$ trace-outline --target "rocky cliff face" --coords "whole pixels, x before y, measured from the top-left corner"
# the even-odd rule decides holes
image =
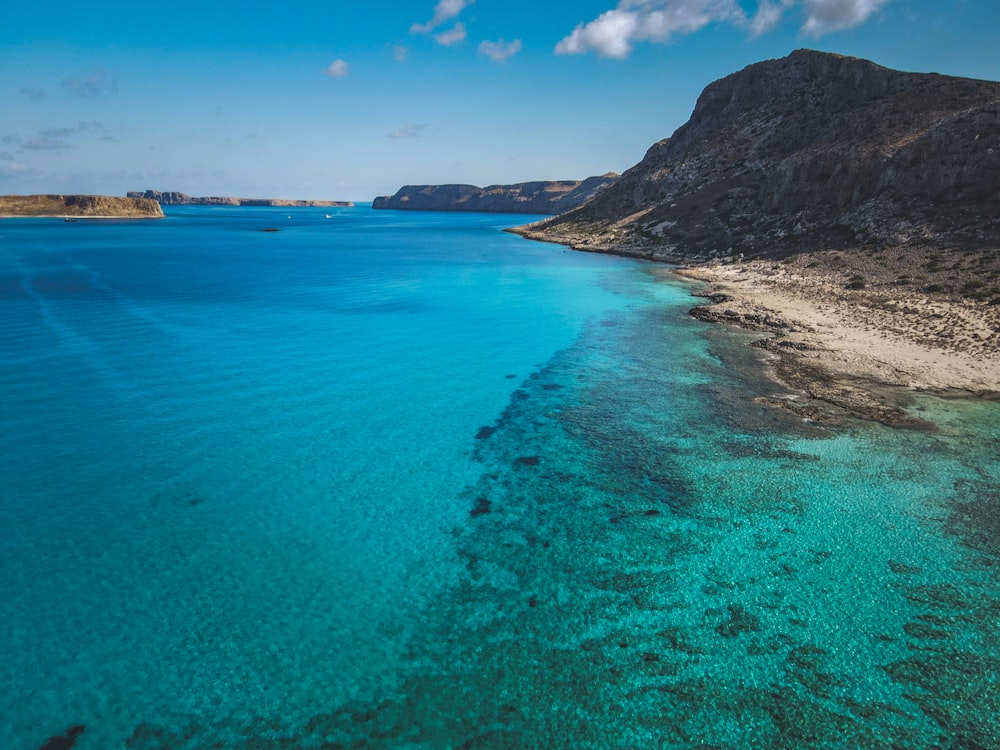
[[[865,60],[799,49],[785,58],[758,63],[706,87],[689,121],[667,139],[653,145],[641,161],[590,203],[556,218],[523,228],[522,234],[587,249],[611,250],[650,257],[683,258],[736,255],[782,257],[802,250],[872,248],[924,244],[934,247],[999,245],[1000,236],[1000,83],[890,70]]]
[[[0,197],[0,216],[71,217],[94,218],[162,218],[164,214],[160,206],[156,201],[145,198],[127,198],[108,196],[84,195],[10,195]]]
[[[505,185],[494,185],[482,188],[471,185],[434,185],[404,186],[395,195],[376,198],[372,208],[382,209],[557,214],[578,207],[614,183],[619,175],[609,174],[592,177],[582,181],[542,181]]]
[[[193,197],[181,192],[168,191],[147,190],[143,192],[131,191],[126,194],[130,198],[143,198],[155,200],[162,205],[213,205],[236,206],[279,207],[350,207],[354,205],[352,202],[344,201],[265,199],[255,199],[236,197]]]

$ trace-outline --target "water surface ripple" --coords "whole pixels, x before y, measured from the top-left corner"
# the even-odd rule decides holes
[[[835,430],[818,429],[753,401],[778,390],[754,364],[745,337],[693,321],[687,288],[657,281],[634,261],[573,253],[499,233],[512,217],[399,214],[356,208],[326,216],[310,210],[186,209],[155,226],[12,222],[0,226],[0,471],[5,480],[0,515],[0,746],[29,750],[79,724],[75,748],[586,747],[997,748],[1000,707],[1000,423],[996,404],[919,398],[912,407],[939,429],[916,433],[847,421]]]

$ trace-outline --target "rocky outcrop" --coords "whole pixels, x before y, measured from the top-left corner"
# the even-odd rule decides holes
[[[85,195],[9,195],[0,197],[0,217],[127,218],[162,218],[164,214],[158,202],[147,198],[143,198]]]
[[[801,251],[828,249],[869,249],[920,245],[936,248],[997,246],[1000,232],[1000,83],[890,70],[865,60],[800,49],[784,58],[754,64],[705,88],[689,121],[668,138],[653,145],[640,162],[588,204],[562,215],[518,230],[525,235],[587,249],[674,260],[735,255],[780,258]]]
[[[255,199],[236,197],[193,197],[181,192],[168,191],[147,190],[143,192],[131,191],[126,194],[131,198],[146,198],[155,200],[162,205],[211,205],[234,206],[272,207],[352,207],[354,202],[344,201],[303,200],[269,199]]]
[[[395,195],[376,198],[372,208],[406,210],[555,214],[576,208],[592,198],[617,180],[618,175],[610,173],[580,181],[540,181],[506,185],[493,185],[483,188],[471,185],[423,185],[402,187]]]

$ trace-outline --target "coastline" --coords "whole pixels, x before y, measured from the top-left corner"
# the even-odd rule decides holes
[[[165,218],[161,216],[147,215],[94,215],[72,214],[20,214],[0,213],[0,219],[55,219],[68,220],[72,222],[79,221],[93,221],[110,220],[114,221],[123,220],[156,220]]]
[[[70,220],[87,219],[158,219],[165,217],[160,205],[155,201],[143,198],[127,198],[112,196],[73,194],[45,194],[43,195],[0,195],[0,218],[46,218]]]
[[[715,262],[702,265],[661,269],[655,272],[702,284],[692,295],[707,298],[707,303],[692,308],[692,315],[700,320],[723,323],[768,334],[754,345],[768,352],[773,377],[812,400],[831,404],[858,416],[893,426],[921,428],[932,427],[902,409],[907,391],[994,399],[1000,397],[1000,305],[929,294],[917,288],[885,284],[853,290],[838,277],[808,268],[808,263],[785,263],[756,260],[736,263]],[[820,423],[837,419],[816,403],[784,399],[767,399],[767,403],[785,408]]]

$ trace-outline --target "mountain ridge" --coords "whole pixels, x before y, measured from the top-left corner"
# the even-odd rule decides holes
[[[148,189],[144,191],[128,191],[127,198],[143,198],[155,200],[162,205],[213,205],[236,206],[269,207],[352,207],[354,202],[346,201],[267,199],[258,199],[238,197],[218,196],[194,197],[181,192],[173,191],[161,191]]]
[[[474,185],[458,184],[430,185],[408,185],[401,188],[392,196],[380,196],[373,201],[373,209],[487,212],[557,214],[573,209],[594,197],[619,178],[614,172],[581,180],[543,181],[492,185],[482,188]]]
[[[592,250],[671,260],[693,260],[735,256],[780,258],[801,251],[922,245],[932,249],[997,245],[1000,231],[1000,83],[926,73],[898,72],[863,59],[799,49],[783,58],[756,63],[705,87],[689,120],[670,137],[653,144],[641,161],[589,203],[553,218],[514,230],[526,236]]]

